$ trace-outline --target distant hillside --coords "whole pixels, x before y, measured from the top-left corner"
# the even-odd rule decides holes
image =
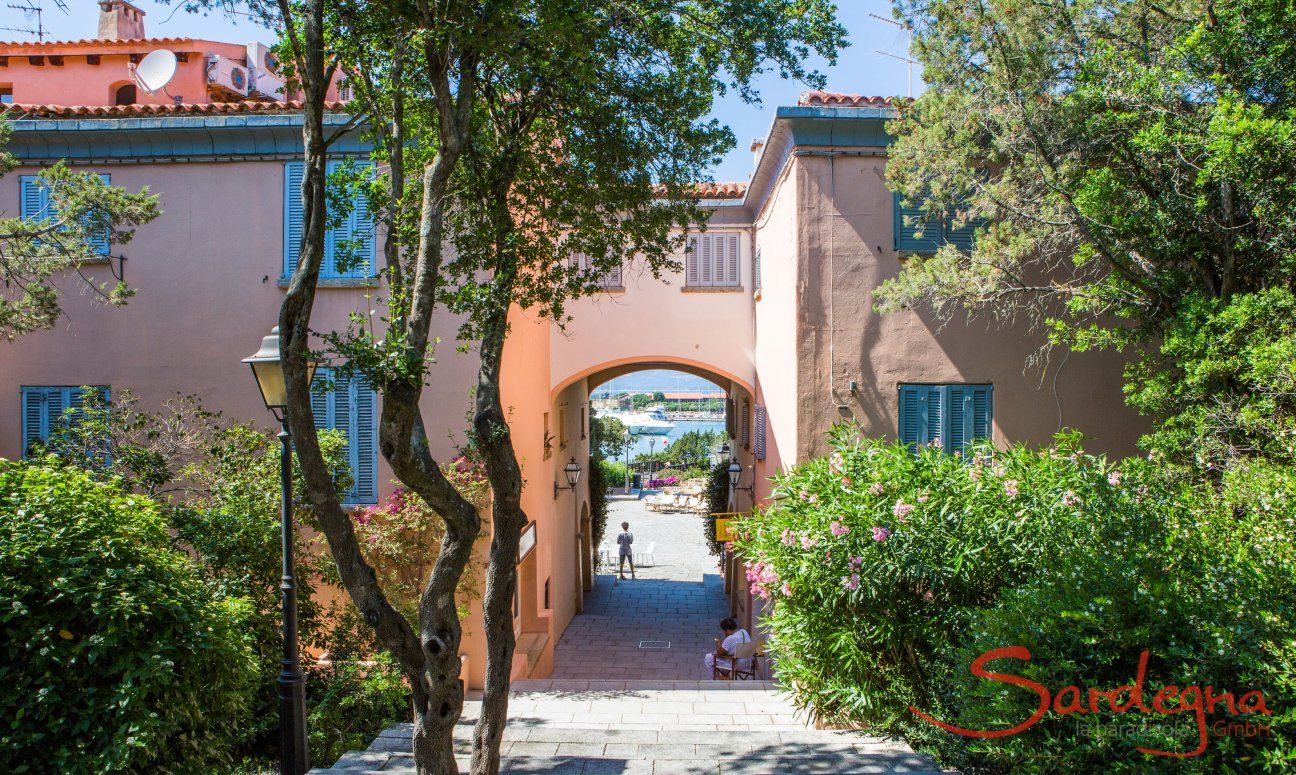
[[[650,370],[619,377],[612,381],[595,387],[594,394],[599,395],[606,391],[613,392],[700,392],[722,396],[723,392],[718,386],[702,378],[680,372],[665,370]]]

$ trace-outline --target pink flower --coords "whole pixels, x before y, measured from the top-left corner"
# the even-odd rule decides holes
[[[976,481],[980,481],[981,475],[979,469],[975,467],[968,467],[968,474],[971,480]]]
[[[832,552],[831,548],[825,550],[825,560],[831,560],[832,558]]]
[[[1009,498],[1015,498],[1019,493],[1019,482],[1016,480],[1007,480],[1004,484],[1005,491]]]
[[[929,447],[936,448],[940,448],[943,446],[940,438],[936,437],[931,440],[928,444]]]
[[[917,498],[918,503],[926,503],[931,497],[925,493],[921,493]]]
[[[796,540],[794,533],[790,528],[786,528],[782,531],[781,538],[781,542],[787,546],[792,546],[795,544]]]
[[[800,541],[801,545],[803,549],[810,549],[818,543],[817,539],[809,535],[802,535]]]
[[[359,525],[367,525],[372,518],[368,509],[361,509],[356,512],[355,517],[355,522]]]
[[[1118,471],[1113,471],[1109,473],[1107,478],[1110,485],[1114,487],[1120,485],[1122,478],[1122,474]]]
[[[872,529],[872,534],[873,540],[880,542],[885,541],[891,535],[891,531],[884,527],[878,526],[874,526]]]
[[[880,495],[884,492],[885,486],[880,482],[875,482],[870,486],[869,491],[874,496]]]
[[[913,511],[916,507],[914,505],[905,503],[902,499],[897,499],[893,507],[893,514],[902,522],[907,521],[907,515]]]
[[[848,590],[853,591],[857,590],[860,585],[860,578],[858,574],[852,574],[849,576],[845,576],[841,577],[843,587]]]
[[[923,598],[925,601],[930,602],[934,599],[933,593],[929,590],[924,593]]]
[[[817,503],[819,499],[817,495],[811,493],[806,499],[807,503],[812,505]]]
[[[830,457],[829,463],[830,469],[833,473],[837,473],[841,471],[843,466],[844,460],[843,456],[838,452],[834,452]]]
[[[864,558],[860,556],[852,556],[848,558],[848,563],[852,571],[857,571],[863,563]]]
[[[831,522],[830,531],[835,536],[841,536],[850,532],[849,528],[837,521]]]
[[[790,585],[787,581],[782,582],[781,591],[784,597],[789,597],[792,595],[792,591]]]
[[[1070,507],[1079,503],[1079,499],[1075,492],[1071,490],[1067,490],[1063,495],[1061,501],[1062,505]]]
[[[851,488],[853,484],[853,480],[849,477],[842,477],[841,482],[842,487],[847,489]]]

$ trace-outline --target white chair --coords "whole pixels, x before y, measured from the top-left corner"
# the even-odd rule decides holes
[[[655,565],[655,558],[654,554],[655,548],[655,542],[650,542],[645,550],[639,553],[636,559],[636,565],[644,565],[651,566]],[[646,562],[644,558],[649,558]]]

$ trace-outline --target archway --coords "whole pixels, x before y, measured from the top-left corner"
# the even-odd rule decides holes
[[[723,556],[713,554],[704,529],[714,507],[706,491],[711,473],[719,462],[723,443],[725,465],[731,454],[748,464],[751,452],[741,442],[739,431],[748,425],[728,415],[752,409],[751,387],[736,376],[680,357],[623,358],[592,366],[558,381],[554,389],[553,417],[588,405],[591,418],[590,483],[609,481],[594,469],[609,459],[596,453],[595,419],[661,409],[670,428],[644,433],[641,446],[630,455],[632,463],[646,462],[644,488],[625,488],[619,481],[607,496],[606,530],[601,542],[594,536],[590,506],[580,508],[576,541],[580,558],[575,575],[583,598],[554,651],[554,678],[603,679],[612,671],[624,678],[694,680],[708,678],[701,656],[714,646],[719,619],[729,615],[732,606],[725,592]],[[635,578],[618,578],[617,539],[623,522],[630,523],[636,566]],[[593,552],[605,553],[612,565],[596,573]],[[663,372],[669,372],[674,382],[661,382]],[[673,457],[676,445],[690,449]]]

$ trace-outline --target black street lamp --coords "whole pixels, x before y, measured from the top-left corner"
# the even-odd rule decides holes
[[[575,490],[577,484],[582,470],[580,465],[573,456],[569,463],[564,466],[563,470],[566,479],[568,483],[568,487],[562,487],[556,481],[554,484],[554,498],[556,501],[561,490]]]
[[[280,771],[282,775],[302,775],[310,770],[305,705],[305,680],[301,670],[298,643],[297,600],[293,546],[295,536],[292,508],[291,436],[287,407],[286,384],[281,361],[279,327],[274,327],[255,354],[242,361],[251,367],[266,406],[280,422],[281,428],[278,438],[281,444],[281,519],[282,563],[281,596],[283,627],[283,655],[281,672],[279,677],[281,750]],[[308,363],[308,380],[312,379],[317,365],[314,361]]]
[[[727,470],[731,487],[735,492],[739,490],[746,490],[754,497],[754,482],[750,485],[746,487],[740,487],[739,482],[741,478],[743,468],[736,459],[730,463]]]

